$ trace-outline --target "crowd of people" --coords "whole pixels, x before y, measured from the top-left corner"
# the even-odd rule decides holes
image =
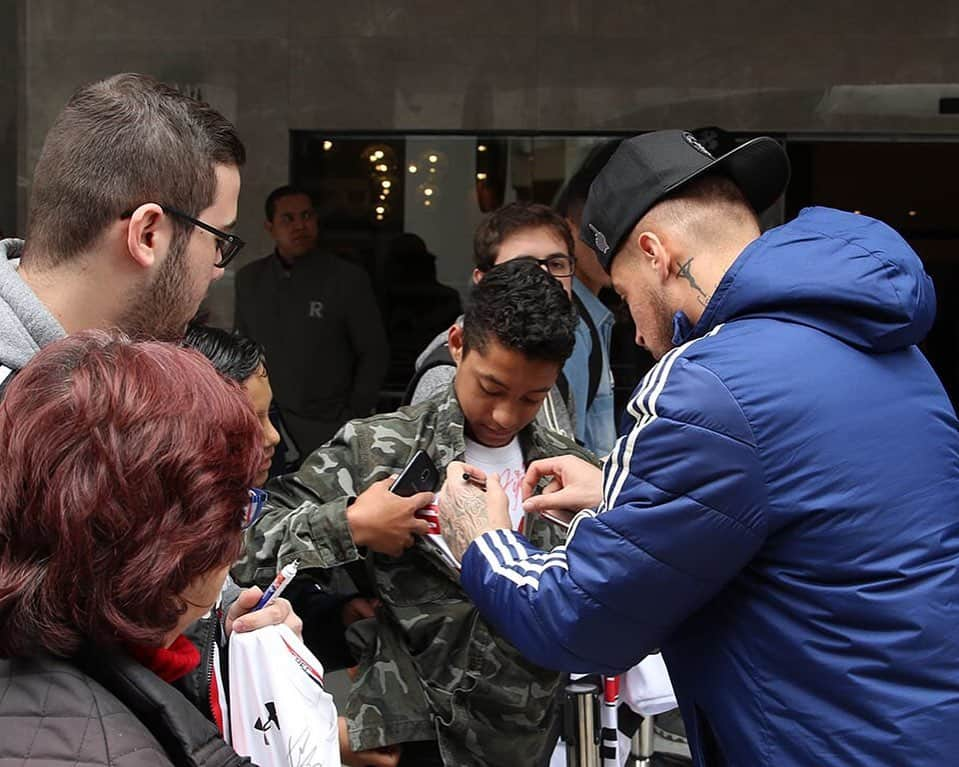
[[[764,233],[757,217],[786,190],[790,164],[777,141],[758,137],[716,158],[685,130],[659,131],[609,145],[571,178],[554,206],[514,201],[488,213],[475,233],[473,281],[465,305],[435,281],[435,263],[422,241],[405,234],[393,250],[426,284],[435,312],[425,319],[401,308],[413,287],[398,281],[386,313],[403,332],[408,404],[391,413],[372,413],[390,357],[379,304],[363,270],[319,249],[316,208],[305,190],[280,186],[265,201],[266,226],[276,250],[236,273],[235,333],[192,322],[206,291],[245,244],[234,232],[245,149],[233,126],[214,109],[147,76],[124,74],[80,88],[54,122],[34,171],[27,237],[0,242],[0,761],[101,764],[226,765],[250,763],[249,734],[280,764],[505,766],[562,764],[556,742],[571,733],[562,698],[570,674],[640,675],[661,650],[687,730],[691,760],[700,766],[948,764],[959,746],[959,642],[952,627],[959,621],[959,422],[938,380],[917,348],[935,317],[935,293],[918,257],[894,230],[869,217],[819,207]],[[597,295],[609,286],[621,297],[656,365],[636,386],[617,434],[609,353],[613,316]],[[295,704],[243,699],[264,681],[237,669],[251,651],[241,636],[275,636],[295,669],[266,682],[327,709],[314,745]],[[336,712],[322,690],[325,671],[348,668],[351,690]],[[415,458],[436,467],[411,494],[394,492],[396,479]]]

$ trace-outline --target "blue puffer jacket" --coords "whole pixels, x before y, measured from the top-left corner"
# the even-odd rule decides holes
[[[939,767],[959,764],[959,438],[955,414],[935,374],[916,346],[933,324],[934,290],[916,255],[894,231],[874,219],[816,207],[748,245],[723,279],[699,324],[651,371],[634,393],[620,438],[604,472],[604,503],[596,516],[580,515],[567,545],[547,554],[535,551],[521,536],[502,530],[479,537],[463,558],[463,583],[478,607],[510,641],[538,663],[571,671],[620,672],[657,646],[663,649],[699,765],[802,767],[810,765]]]

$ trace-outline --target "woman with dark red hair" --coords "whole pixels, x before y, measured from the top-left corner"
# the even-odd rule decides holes
[[[74,335],[45,347],[11,382],[0,405],[0,659],[0,760],[101,764],[228,765],[246,763],[220,737],[219,730],[173,686],[198,666],[201,654],[182,632],[217,603],[228,569],[241,551],[242,531],[258,512],[250,489],[262,461],[261,429],[240,388],[224,380],[199,353],[155,342],[135,343],[100,333]],[[280,605],[278,615],[263,610],[245,617],[246,628],[283,620],[290,607]],[[247,593],[231,619],[250,609],[260,592]],[[215,685],[206,704],[215,712],[218,698]]]

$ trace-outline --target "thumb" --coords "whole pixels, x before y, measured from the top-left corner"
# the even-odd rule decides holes
[[[256,606],[263,594],[263,590],[258,587],[254,586],[253,587],[242,590],[233,605],[240,610],[247,612]]]
[[[259,587],[254,586],[241,591],[237,598],[229,608],[227,613],[226,626],[227,635],[240,627],[243,622],[239,619],[253,610],[259,601],[263,593]]]
[[[371,484],[370,487],[381,487],[385,490],[389,490],[389,487],[395,482],[399,475],[395,473],[387,477],[377,481]]]

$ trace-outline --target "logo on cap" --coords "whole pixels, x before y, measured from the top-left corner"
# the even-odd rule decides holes
[[[715,159],[713,156],[694,135],[688,132],[684,132],[683,137],[688,144],[702,154],[711,159]]]
[[[605,255],[609,252],[610,248],[604,234],[596,228],[593,224],[589,224],[589,230],[593,231],[596,249]]]

